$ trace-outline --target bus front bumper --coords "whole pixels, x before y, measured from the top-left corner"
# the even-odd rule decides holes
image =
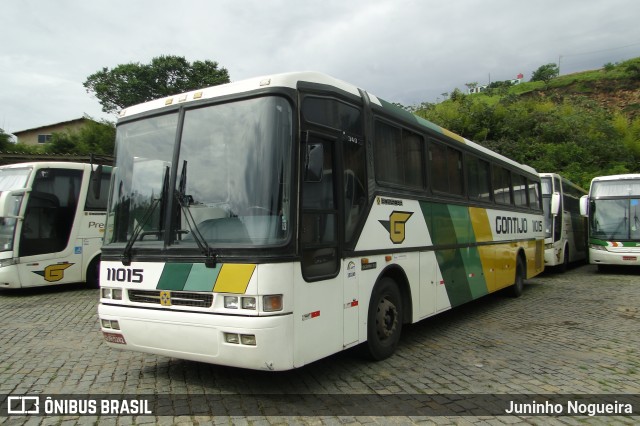
[[[0,266],[0,288],[21,288],[22,286],[20,281],[18,267],[14,264],[4,266]]]
[[[292,344],[293,338],[293,315],[252,317],[240,316],[216,315],[201,313],[146,309],[132,307],[100,304],[98,310],[100,325],[106,344],[112,348],[125,349],[214,364],[261,370],[286,370],[294,368]]]
[[[601,250],[596,250],[590,247],[589,254],[589,258],[590,264],[600,265],[624,265],[635,266],[640,265],[640,252],[636,251],[630,252],[624,252],[618,251],[614,252],[600,249]]]

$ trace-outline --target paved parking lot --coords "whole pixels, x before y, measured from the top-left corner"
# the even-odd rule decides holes
[[[482,400],[472,395],[607,395],[640,395],[640,271],[627,269],[621,273],[598,273],[593,266],[581,266],[563,274],[547,273],[528,282],[523,297],[516,299],[494,295],[405,328],[399,349],[392,358],[376,363],[366,361],[350,350],[297,370],[281,373],[248,371],[110,349],[103,344],[97,323],[96,310],[98,291],[75,286],[0,293],[0,395],[72,395],[89,396],[154,394],[175,396],[159,403],[176,416],[135,415],[123,416],[0,416],[0,424],[212,424],[225,423],[262,425],[291,423],[306,424],[501,424],[534,423],[579,424],[637,423],[640,417],[532,417],[472,415],[482,412]],[[424,395],[463,396],[458,402],[460,417],[451,412],[437,417],[420,416],[425,412],[409,408]],[[189,409],[202,396],[226,404],[228,416],[210,416],[205,412]],[[371,413],[341,408],[338,413],[332,405],[369,397]],[[257,403],[247,396],[288,394],[284,401],[275,398]],[[310,394],[318,398],[312,405],[308,400]]]

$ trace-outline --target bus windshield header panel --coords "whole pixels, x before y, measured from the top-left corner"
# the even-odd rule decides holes
[[[267,96],[205,106],[124,123],[118,126],[116,165],[109,208],[109,216],[105,244],[122,244],[139,247],[161,247],[165,245],[205,249],[283,245],[289,237],[293,125],[291,105],[284,97]]]

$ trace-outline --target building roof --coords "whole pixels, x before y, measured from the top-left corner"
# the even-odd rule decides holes
[[[11,133],[17,137],[21,134],[51,127],[63,125],[70,125],[79,123],[92,119],[85,117],[81,117],[83,118],[79,118],[61,122],[55,123],[50,124],[37,127],[18,131],[13,132]]]

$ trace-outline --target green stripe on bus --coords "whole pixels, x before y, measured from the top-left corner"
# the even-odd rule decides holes
[[[488,290],[479,253],[477,247],[466,247],[456,249],[436,250],[436,257],[452,307],[457,306],[487,294]],[[474,235],[468,208],[463,206],[450,205],[434,203],[422,202],[420,204],[434,246],[469,244],[474,244],[476,240]]]
[[[159,290],[170,290],[179,291],[183,290],[188,278],[193,265],[190,263],[165,263],[162,273],[156,288]]]
[[[218,263],[215,268],[207,268],[204,263],[195,263],[192,267],[183,290],[188,291],[202,291],[211,292],[220,272],[222,264]]]

